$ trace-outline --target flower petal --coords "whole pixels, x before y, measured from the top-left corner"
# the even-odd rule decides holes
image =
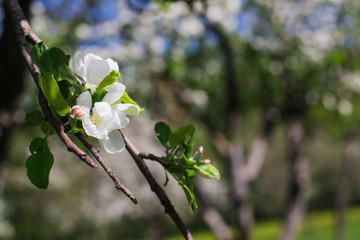
[[[119,72],[119,67],[116,61],[113,60],[109,58],[105,61],[107,61],[109,63],[111,71],[114,71]]]
[[[103,60],[93,60],[86,65],[86,81],[91,84],[98,85],[101,83],[101,82],[111,71],[109,63]]]
[[[87,54],[83,57],[84,61],[85,68],[86,67],[87,67],[88,64],[95,60],[104,60],[101,57],[96,55],[92,53],[89,53]]]
[[[116,110],[124,112],[127,115],[139,115],[140,113],[140,107],[136,105],[132,104],[118,104],[112,107],[116,109]]]
[[[92,100],[91,95],[89,91],[88,91],[78,95],[80,96],[76,99],[77,105],[79,105],[84,113],[86,114],[84,115],[90,115],[90,111],[92,104]]]
[[[104,97],[102,101],[107,102],[111,105],[112,104],[121,98],[124,93],[126,88],[125,85],[122,84],[118,82],[116,82],[110,89]]]
[[[70,59],[69,65],[72,70],[79,76],[83,78],[85,77],[84,61],[84,57],[86,54],[82,52],[78,51],[79,52],[76,52],[74,56]]]
[[[100,139],[99,140],[99,141],[101,145],[108,153],[112,153],[121,152],[125,147],[125,143],[123,137],[119,131],[115,130],[111,132],[110,132],[108,136],[106,138]]]
[[[108,125],[107,128],[110,133],[112,130],[125,128],[129,123],[130,122],[129,118],[126,117],[125,113],[121,112],[122,111],[117,111],[113,109],[112,120]]]
[[[84,116],[82,119],[82,124],[85,131],[88,136],[91,136],[99,139],[103,138],[107,136],[107,132],[106,131],[102,131],[102,132],[98,130],[97,126],[92,122],[90,116]]]

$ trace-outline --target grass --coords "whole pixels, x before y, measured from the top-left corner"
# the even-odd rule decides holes
[[[335,239],[335,216],[333,211],[322,211],[320,212],[310,212],[305,218],[300,228],[297,240],[330,240]],[[255,227],[252,234],[254,240],[271,240],[278,239],[279,234],[282,226],[282,222],[278,220],[272,220],[270,221],[258,222]],[[360,239],[360,207],[355,208],[349,208],[346,215],[345,236],[345,240],[356,240]],[[207,230],[192,232],[194,239],[199,240],[215,240],[217,239],[212,232]],[[183,239],[181,235],[168,238],[170,240],[179,240]]]

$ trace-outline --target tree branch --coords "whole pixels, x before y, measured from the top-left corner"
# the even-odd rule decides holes
[[[174,208],[167,195],[158,183],[157,183],[143,159],[144,153],[140,154],[140,153],[124,134],[120,131],[124,138],[127,150],[132,157],[135,161],[141,172],[143,174],[150,186],[152,191],[157,195],[161,203],[164,207],[165,211],[171,218],[183,235],[185,239],[193,240],[192,236],[190,232],[187,228]]]
[[[99,151],[96,147],[89,143],[83,135],[79,133],[75,133],[76,137],[87,147],[98,162],[103,168],[114,182],[116,189],[121,190],[124,194],[130,198],[133,203],[138,204],[137,200],[134,196],[126,187],[117,177],[113,172],[111,169],[102,158],[99,153]]]
[[[66,146],[68,151],[72,152],[78,156],[79,158],[90,166],[96,168],[97,166],[95,162],[83,151],[75,145],[69,137],[65,134],[63,126],[58,123],[51,113],[47,101],[43,95],[38,81],[39,70],[36,66],[31,59],[29,51],[27,48],[27,38],[33,44],[41,41],[32,31],[28,22],[25,18],[24,14],[17,1],[15,0],[6,0],[9,10],[11,14],[14,26],[17,43],[23,58],[39,90],[39,95],[38,97],[40,106],[47,120],[54,129]]]

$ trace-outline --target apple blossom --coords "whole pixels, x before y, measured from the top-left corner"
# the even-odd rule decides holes
[[[107,152],[112,153],[119,152],[123,150],[125,146],[124,140],[121,134],[118,130],[124,128],[129,124],[129,118],[125,115],[137,115],[140,113],[140,109],[137,105],[131,104],[113,104],[121,98],[125,91],[125,85],[116,82],[106,94],[101,102],[95,102],[92,108],[92,100],[91,93],[88,91],[80,94],[77,100],[77,105],[80,106],[81,110],[84,114],[81,117],[83,127],[87,135],[97,138],[102,146]]]
[[[119,72],[119,68],[117,62],[109,58],[106,60],[92,53],[86,54],[82,52],[76,52],[74,56],[70,60],[70,68],[80,77],[86,82],[86,87],[92,89],[96,88],[106,76],[107,76],[113,71]]]

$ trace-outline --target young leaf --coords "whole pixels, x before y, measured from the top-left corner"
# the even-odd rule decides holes
[[[68,65],[69,60],[70,56],[65,54],[61,49],[57,48],[51,48],[47,49],[44,44],[40,42],[33,47],[30,54],[32,59],[34,62],[39,68],[43,73],[51,72],[51,73],[55,74],[61,65],[64,64]]]
[[[215,178],[218,180],[220,180],[220,174],[217,168],[215,167],[211,164],[205,163],[201,163],[201,162],[194,165],[194,167],[200,174],[202,176],[205,178]]]
[[[171,130],[169,126],[164,122],[157,122],[155,126],[155,133],[157,134],[156,138],[158,141],[160,143],[165,147],[168,149],[170,148],[170,145],[168,141],[169,137],[171,134]]]
[[[36,138],[32,140],[29,149],[31,154],[26,161],[27,175],[30,181],[37,187],[41,189],[47,189],[49,182],[49,174],[52,167],[54,161],[53,156],[48,146],[47,139]]]
[[[120,73],[116,72],[117,71],[112,71],[109,75],[104,78],[97,88],[96,93],[99,96],[105,95],[105,94],[111,87],[120,77]]]
[[[69,105],[67,103],[62,95],[58,85],[55,79],[53,78],[51,73],[47,73],[42,76],[39,77],[39,83],[45,97],[50,104],[56,111],[60,116],[64,116],[69,113],[70,109]]]
[[[178,178],[178,182],[182,187],[186,195],[188,202],[190,206],[191,214],[192,212],[193,214],[197,207],[197,204],[193,188],[193,185],[192,178],[185,178],[184,181],[183,181],[179,179]]]
[[[191,136],[188,142],[188,143],[185,144],[184,142],[183,144],[184,150],[185,148],[184,155],[188,158],[192,157],[191,156],[194,143],[194,138],[195,137]]]
[[[139,106],[128,94],[127,92],[124,92],[123,96],[118,100],[113,104],[116,105],[114,104],[126,103],[133,104]],[[140,113],[141,115],[144,111],[144,108],[140,108]]]
[[[186,136],[189,136],[190,138],[194,135],[195,131],[195,127],[191,125],[188,125],[175,130],[176,131],[173,131],[169,137],[169,142],[171,146],[171,147],[175,147],[181,143],[185,140]]]
[[[30,54],[33,61],[39,68],[42,72],[46,72],[46,71],[49,67],[49,66],[42,58],[43,53],[46,51],[46,47],[44,46],[43,42],[39,42],[41,43],[36,44],[31,50]]]
[[[77,82],[76,76],[75,75],[69,67],[64,63],[63,64],[59,66],[57,73],[57,81],[66,80],[72,84],[76,84]]]
[[[44,116],[43,116],[42,112],[38,111],[34,111],[32,112],[27,114],[25,118],[26,123],[32,126],[36,126],[40,125],[43,120],[44,120]]]
[[[50,70],[53,74],[61,65],[65,64],[68,65],[70,58],[70,56],[65,54],[60,48],[53,47],[53,48],[47,48],[43,55],[43,60],[48,62],[50,66]]]

